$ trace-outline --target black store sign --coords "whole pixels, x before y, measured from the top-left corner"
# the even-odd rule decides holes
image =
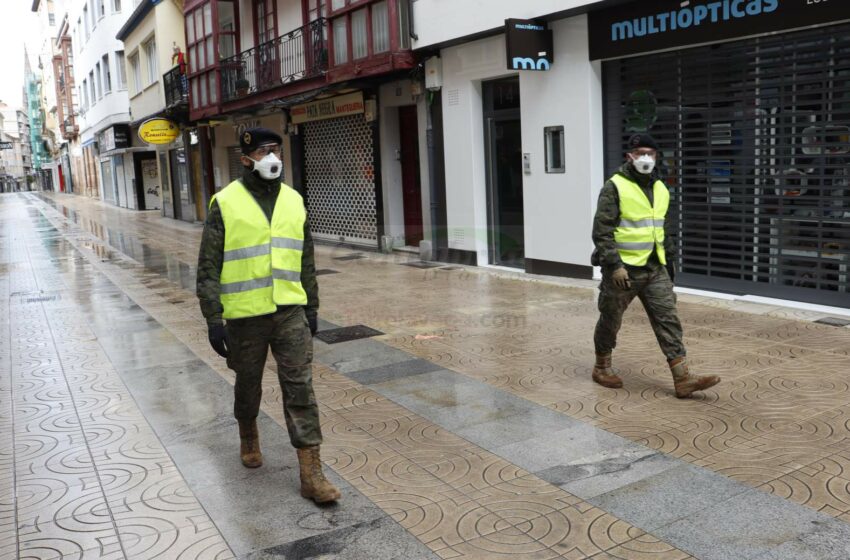
[[[505,23],[506,28],[507,58],[507,68],[511,70],[549,70],[553,61],[553,38],[552,31],[548,29],[546,23],[533,20],[508,19]]]
[[[850,19],[850,0],[696,0],[692,1],[670,0],[659,0],[651,2],[637,2],[589,13],[589,37],[590,56],[592,60],[618,57],[656,50],[710,42]]]

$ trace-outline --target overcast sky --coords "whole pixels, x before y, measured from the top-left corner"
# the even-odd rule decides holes
[[[32,0],[0,0],[2,7],[0,11],[0,100],[13,107],[18,107],[22,105],[23,72],[24,62],[24,41],[26,40],[29,46],[32,65],[34,69],[38,61],[32,53],[37,48],[35,40],[38,34],[38,21],[36,16],[31,10]]]

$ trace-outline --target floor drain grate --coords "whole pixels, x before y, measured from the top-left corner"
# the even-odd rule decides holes
[[[25,301],[27,303],[37,303],[53,301],[57,301],[57,295],[53,295],[51,296],[43,296],[27,298]]]
[[[412,261],[414,262],[399,263],[406,266],[423,269],[427,269],[440,267],[443,265],[438,264],[421,261]]]
[[[837,317],[826,317],[821,319],[814,321],[815,323],[839,327],[844,327],[850,325],[850,319],[841,318]]]
[[[327,344],[333,344],[350,341],[382,335],[384,333],[363,325],[352,326],[326,330],[318,332],[315,337],[323,342]]]
[[[321,269],[316,271],[316,275],[318,276],[335,274],[339,274],[340,272],[336,270],[328,269]]]
[[[350,254],[352,255],[348,255],[340,257],[335,257],[334,260],[341,261],[347,261],[360,259],[364,259],[366,257],[360,254]]]

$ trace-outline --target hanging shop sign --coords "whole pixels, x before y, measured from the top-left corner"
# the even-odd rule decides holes
[[[835,22],[850,18],[850,2],[843,0],[697,0],[686,2],[679,0],[659,0],[652,2],[633,2],[589,13],[589,38],[590,60],[612,58],[645,52],[718,41],[808,26]]]
[[[293,124],[298,124],[339,117],[364,113],[365,107],[362,91],[354,93],[320,100],[300,105],[293,106],[290,111],[291,119]]]
[[[533,20],[507,19],[505,23],[506,35],[507,68],[511,70],[524,70],[545,71],[550,70],[553,60],[553,32],[547,28],[547,23]]]
[[[9,150],[13,149],[13,147],[12,142],[6,141],[2,141],[4,142],[0,142],[0,150]]]
[[[99,144],[101,152],[107,152],[118,149],[125,149],[130,147],[130,130],[129,125],[123,124],[117,124],[103,130],[99,135]]]
[[[164,145],[173,143],[180,135],[180,131],[179,126],[170,120],[159,118],[153,118],[142,123],[139,128],[138,135],[141,140],[149,144]]]

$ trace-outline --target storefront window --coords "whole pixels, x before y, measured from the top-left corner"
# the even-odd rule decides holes
[[[681,282],[689,286],[846,306],[850,284],[847,271],[850,260],[850,92],[850,26],[843,25],[605,62],[603,67],[607,117],[607,172],[611,172],[622,162],[627,137],[634,132],[650,132],[662,147],[659,169],[672,194],[671,218],[676,225]]]

